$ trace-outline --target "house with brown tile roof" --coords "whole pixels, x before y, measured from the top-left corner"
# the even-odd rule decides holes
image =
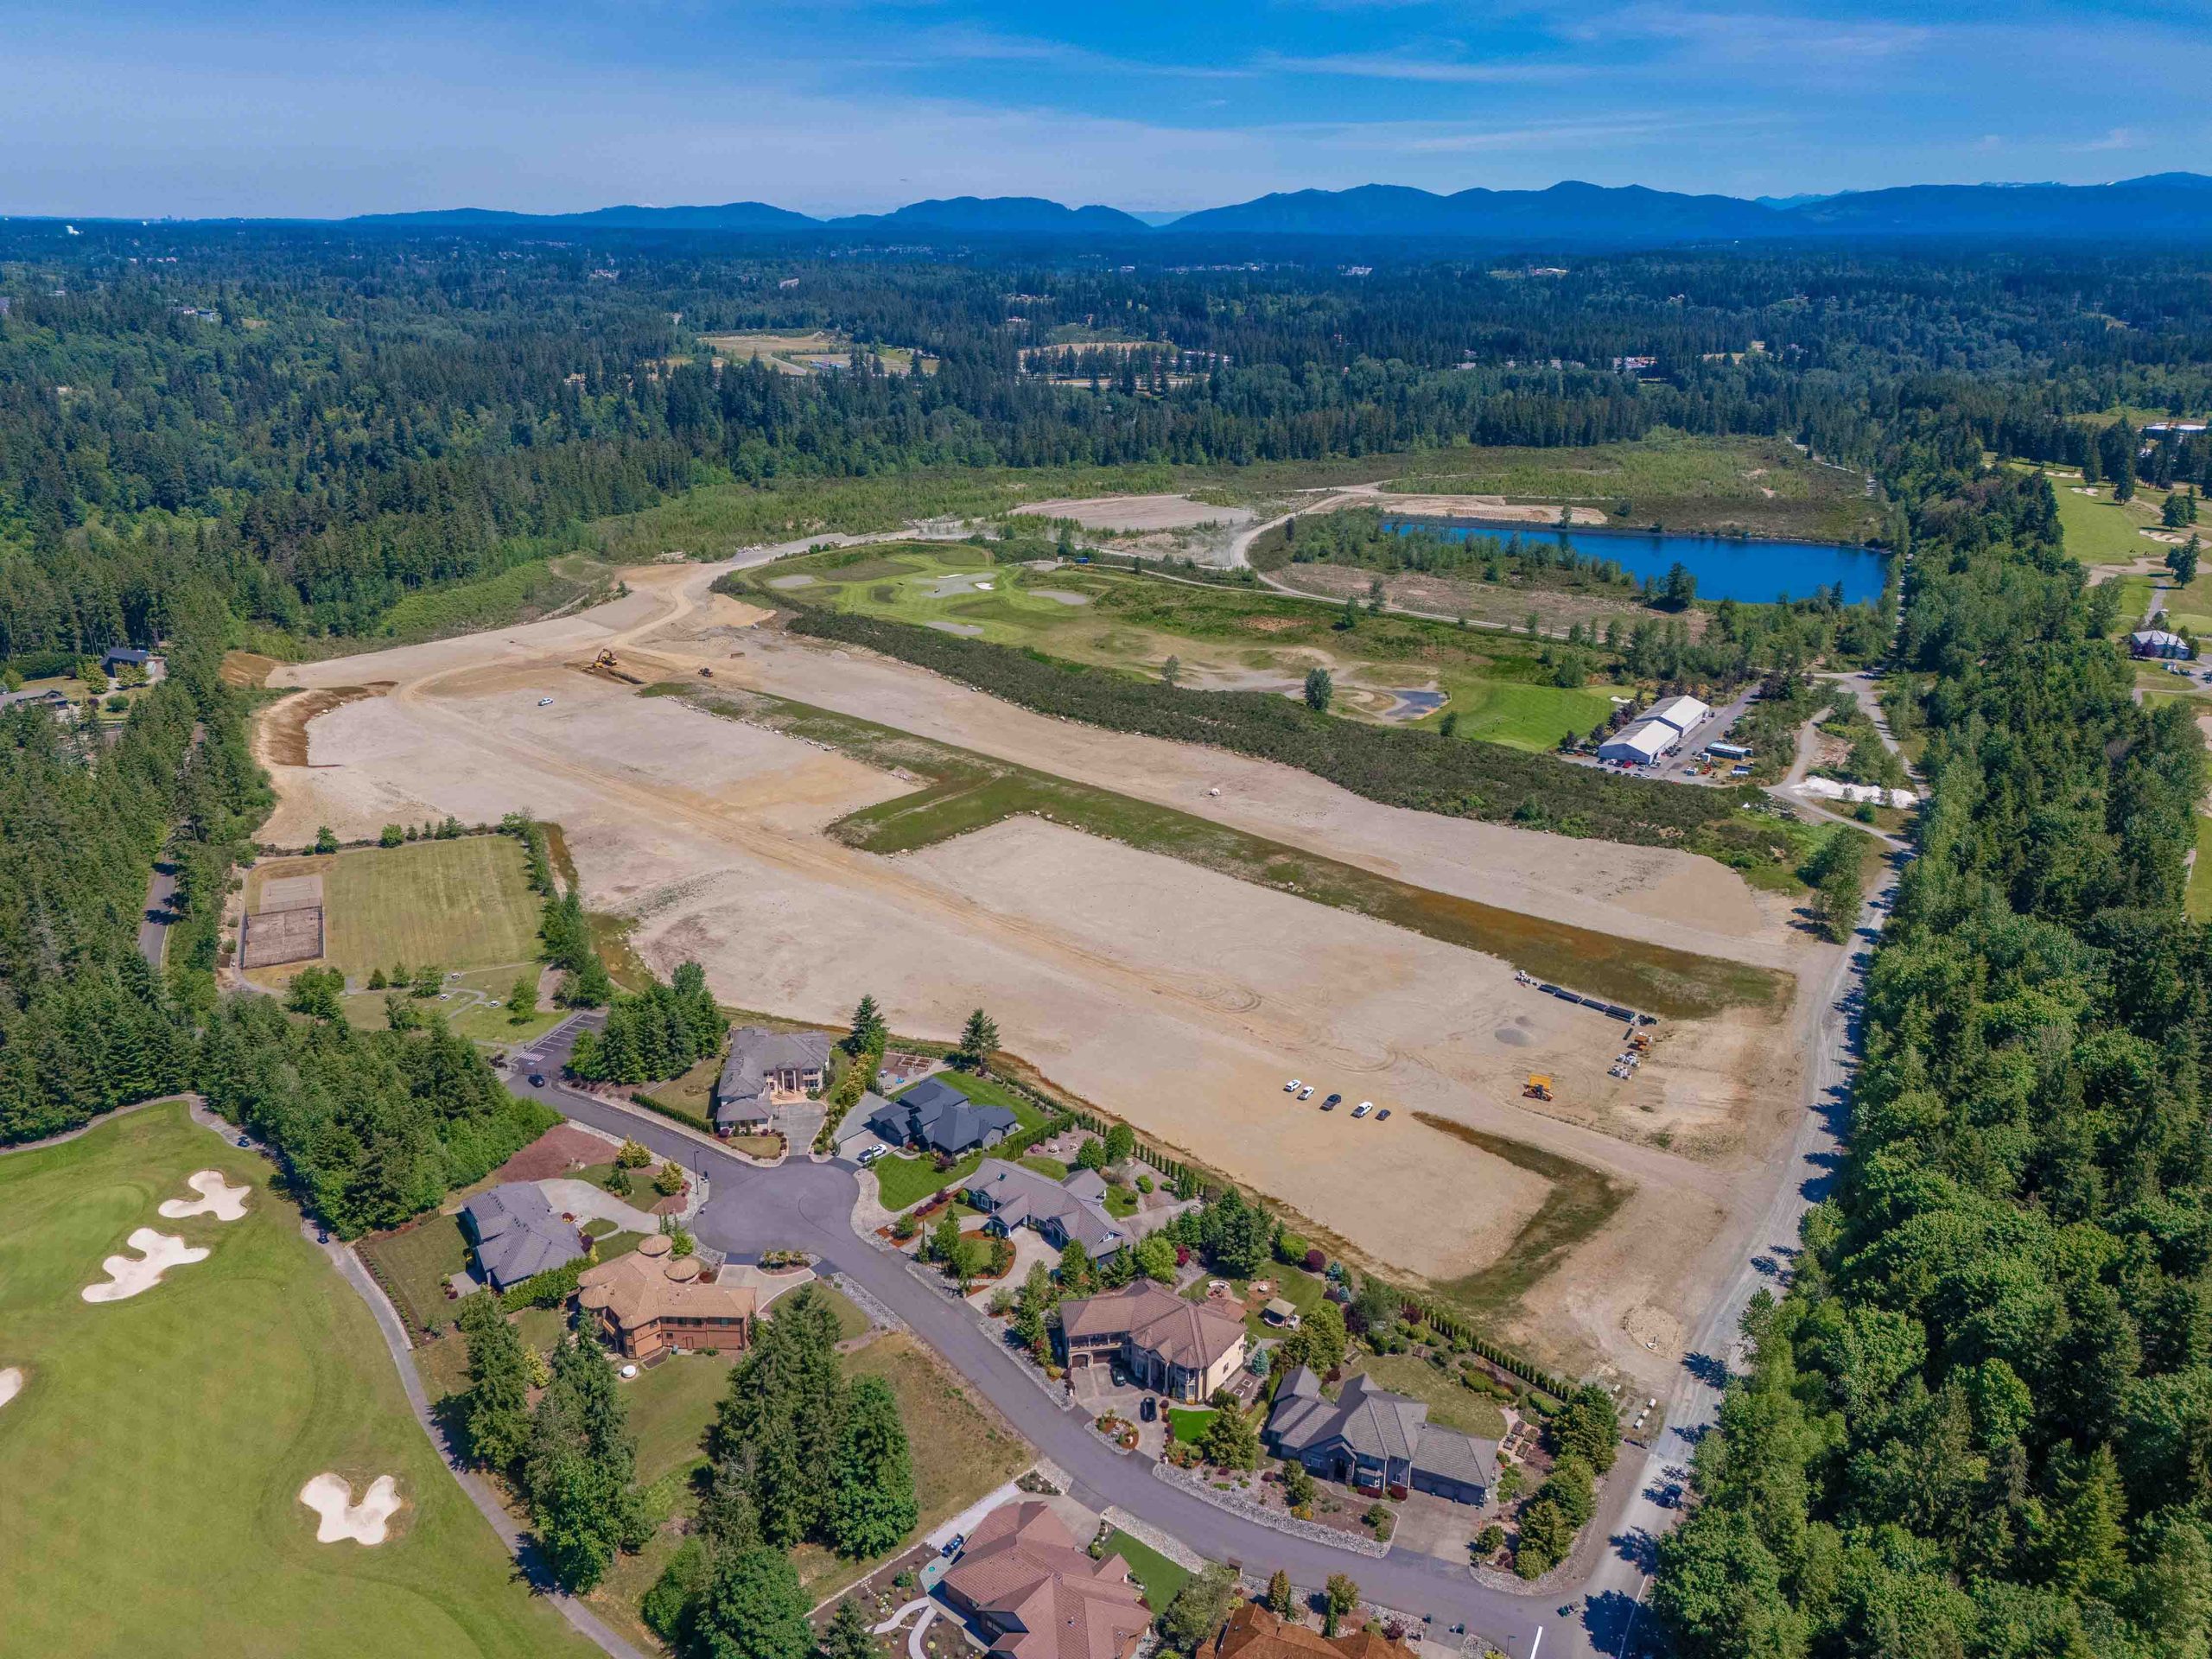
[[[1129,1659],[1152,1618],[1121,1557],[1111,1554],[1094,1561],[1045,1502],[1027,1501],[1000,1506],[977,1525],[939,1584],[942,1595],[982,1631],[992,1653],[1010,1659]]]
[[[1410,1646],[1363,1630],[1329,1638],[1301,1624],[1281,1619],[1257,1603],[1243,1603],[1237,1606],[1210,1648],[1201,1650],[1205,1659],[1408,1659]]]
[[[677,1350],[734,1352],[747,1346],[758,1305],[753,1289],[734,1282],[723,1283],[694,1255],[676,1256],[669,1236],[656,1235],[643,1239],[635,1250],[588,1268],[578,1277],[578,1304],[596,1319],[602,1334],[630,1358],[651,1359]]]
[[[1141,1281],[1121,1290],[1061,1303],[1060,1312],[1069,1368],[1122,1362],[1136,1384],[1185,1402],[1204,1401],[1233,1377],[1247,1355],[1244,1321],[1202,1304],[1187,1301],[1158,1284]]]

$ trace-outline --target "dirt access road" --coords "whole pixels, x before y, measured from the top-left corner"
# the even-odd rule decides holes
[[[1787,910],[1708,861],[1383,809],[1287,769],[1037,717],[903,666],[758,633],[759,612],[706,591],[716,569],[657,566],[632,574],[630,596],[586,615],[277,672],[276,684],[391,689],[332,707],[307,729],[306,766],[264,752],[281,794],[266,839],[296,845],[326,823],[346,837],[450,812],[479,822],[521,807],[563,824],[590,905],[633,917],[640,950],[661,971],[696,957],[728,1003],[833,1022],[870,990],[900,1028],[950,1038],[972,1007],[990,1007],[1009,1044],[1065,1085],[1303,1213],[1367,1259],[1446,1285],[1497,1260],[1553,1189],[1526,1168],[1414,1122],[1414,1108],[1577,1161],[1632,1189],[1611,1221],[1525,1294],[1516,1335],[1567,1364],[1605,1358],[1655,1382],[1676,1356],[1686,1319],[1771,1179],[1761,1164],[1796,1096],[1796,1046],[1773,1022],[1741,1016],[1662,1027],[1662,1052],[1630,1083],[1605,1077],[1618,1033],[1604,1019],[1518,987],[1501,961],[1029,818],[892,859],[855,852],[820,833],[835,818],[915,785],[835,753],[577,671],[604,645],[636,671],[752,685],[1202,814],[1448,893],[1808,976],[1833,954],[1789,929]],[[1280,1087],[1293,1074],[1397,1108],[1386,1125],[1294,1107]],[[1518,1098],[1528,1070],[1552,1071],[1561,1099],[1539,1115]]]

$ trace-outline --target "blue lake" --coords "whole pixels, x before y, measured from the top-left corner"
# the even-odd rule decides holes
[[[1421,530],[1455,540],[1519,537],[1522,543],[1559,544],[1563,539],[1585,556],[1611,560],[1632,576],[1662,578],[1678,561],[1694,575],[1699,599],[1770,603],[1784,594],[1798,600],[1841,582],[1846,604],[1878,601],[1885,585],[1885,556],[1862,546],[1800,541],[1762,540],[1592,528],[1573,529],[1485,522],[1385,519],[1384,528],[1394,531]]]

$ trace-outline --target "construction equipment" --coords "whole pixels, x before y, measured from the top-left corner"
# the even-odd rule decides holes
[[[710,666],[702,665],[699,668],[698,672],[700,677],[709,679],[714,677],[713,671]]]
[[[603,648],[594,658],[591,665],[594,669],[613,670],[619,666],[615,655],[611,649]]]
[[[1522,1091],[1522,1096],[1547,1102],[1554,1100],[1551,1077],[1541,1074],[1529,1074]]]

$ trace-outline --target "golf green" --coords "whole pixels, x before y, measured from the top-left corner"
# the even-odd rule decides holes
[[[124,1116],[67,1144],[0,1156],[0,1366],[24,1369],[23,1389],[0,1413],[0,1655],[311,1656],[580,1655],[592,1650],[518,1580],[510,1556],[443,1466],[411,1413],[370,1312],[299,1230],[299,1211],[270,1191],[270,1166],[191,1122],[181,1103]],[[403,1503],[382,1545],[316,1542],[316,1516],[297,1498],[303,1484],[325,1471],[347,1478],[357,1503],[376,1476],[394,1476]],[[151,1228],[209,1251],[137,1295],[93,1305],[79,1294],[139,1228]],[[160,1217],[162,1200],[192,1198],[186,1177],[209,1167],[253,1189],[241,1220]]]

